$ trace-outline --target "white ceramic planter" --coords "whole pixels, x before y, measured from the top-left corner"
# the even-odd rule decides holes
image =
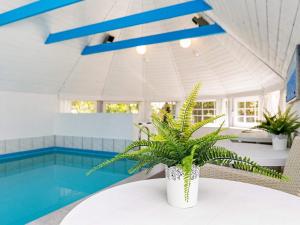
[[[184,185],[183,172],[181,168],[177,167],[173,166],[175,167],[169,167],[171,168],[166,167],[166,171],[167,191],[167,197],[168,203],[172,206],[180,208],[188,208],[192,207],[196,205],[198,201],[198,196],[199,176],[199,167],[195,166],[193,166],[191,176],[191,180],[189,192],[189,196],[188,201],[185,200],[184,191]]]
[[[288,139],[287,135],[272,135],[272,141],[273,149],[276,150],[280,151],[281,150],[285,150],[287,149],[287,145]]]

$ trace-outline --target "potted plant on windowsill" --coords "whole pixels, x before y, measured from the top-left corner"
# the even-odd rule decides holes
[[[276,150],[287,150],[288,140],[290,144],[292,140],[292,136],[300,127],[300,120],[299,122],[300,117],[298,116],[297,116],[296,112],[291,112],[291,107],[290,107],[284,112],[283,112],[279,109],[277,114],[273,115],[272,115],[268,111],[264,113],[264,121],[261,122],[256,128],[263,130],[267,132],[272,135],[272,141],[273,149]]]
[[[156,165],[161,163],[165,165],[167,185],[167,197],[169,204],[176,207],[185,208],[192,207],[197,204],[198,196],[199,167],[209,163],[226,166],[231,166],[235,168],[265,175],[280,179],[284,177],[278,172],[260,166],[248,158],[239,156],[235,153],[228,150],[222,147],[215,146],[218,140],[233,139],[233,136],[221,135],[222,130],[222,125],[213,132],[198,138],[193,138],[192,134],[205,125],[214,121],[223,116],[216,116],[194,124],[192,122],[192,115],[200,86],[198,83],[192,91],[180,110],[178,119],[174,119],[172,115],[166,113],[163,117],[156,114],[151,115],[153,124],[157,130],[157,134],[149,134],[149,140],[141,140],[135,141],[126,148],[124,152],[119,154],[113,158],[102,163],[90,170],[89,174],[118,160],[124,159],[137,160],[136,165],[128,171],[131,173],[138,171],[143,168],[151,169]]]

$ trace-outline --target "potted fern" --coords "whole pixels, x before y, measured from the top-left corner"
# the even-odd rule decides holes
[[[277,114],[273,115],[267,111],[264,114],[264,121],[261,122],[256,128],[263,130],[271,134],[272,135],[272,139],[273,149],[276,150],[286,150],[287,148],[288,140],[289,140],[291,144],[292,136],[300,127],[300,123],[299,118],[296,113],[291,111],[291,107],[288,107],[286,111],[284,112],[283,112],[279,109]]]
[[[143,168],[151,169],[158,164],[165,164],[167,187],[167,197],[169,204],[176,207],[185,208],[191,207],[197,204],[198,192],[199,168],[207,163],[212,163],[225,166],[232,166],[235,168],[265,175],[277,178],[282,178],[281,174],[275,171],[260,166],[248,158],[238,156],[237,154],[222,147],[215,146],[218,140],[232,139],[234,136],[222,135],[222,125],[212,133],[193,139],[192,134],[205,125],[214,121],[223,116],[216,116],[194,124],[192,122],[192,114],[197,98],[200,85],[197,84],[181,108],[178,119],[174,119],[168,112],[163,116],[156,114],[152,114],[152,122],[158,132],[155,134],[149,134],[149,140],[141,140],[135,141],[126,148],[124,152],[119,154],[113,158],[104,162],[93,168],[87,173],[89,174],[118,160],[124,159],[137,160],[136,165],[128,172],[133,173]]]

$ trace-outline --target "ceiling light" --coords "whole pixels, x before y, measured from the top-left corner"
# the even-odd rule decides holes
[[[180,46],[183,48],[187,48],[191,46],[191,39],[183,39],[181,40],[180,41]]]
[[[147,49],[145,45],[141,45],[143,46],[137,46],[136,49],[137,53],[141,55],[144,55],[146,53]]]
[[[198,57],[200,56],[200,51],[196,50],[195,49],[194,54],[197,58]]]

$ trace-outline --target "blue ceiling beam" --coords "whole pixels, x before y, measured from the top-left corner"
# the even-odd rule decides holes
[[[0,14],[0,26],[2,26],[19,21],[24,19],[44,13],[59,8],[82,1],[83,0],[40,0],[35,2],[34,2],[27,5],[23,6],[20,7],[4,13]]]
[[[166,7],[144,12],[123,17],[94,24],[89,25],[68,30],[56,33],[50,34],[45,43],[48,44],[68,40],[82,37],[110,31],[129,27],[144,24],[163,20],[186,15],[213,9],[209,5],[202,0],[194,0],[191,1]]]
[[[143,45],[148,45],[174,41],[182,39],[199,37],[225,33],[225,32],[218,24],[212,24],[214,25],[209,25],[195,28],[187,29],[154,35],[143,37],[130,39],[109,43],[85,47],[81,54],[83,55],[87,55],[106,52],[113,51],[130,48]]]

